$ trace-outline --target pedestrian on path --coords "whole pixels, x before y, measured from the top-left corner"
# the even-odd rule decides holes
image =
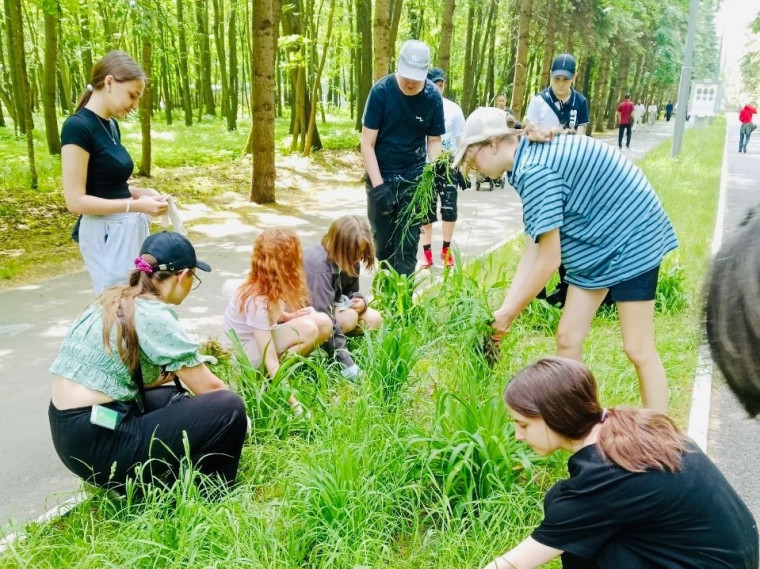
[[[332,335],[322,346],[342,364],[342,376],[356,380],[360,371],[346,346],[346,335],[360,334],[367,330],[378,330],[382,323],[382,317],[378,311],[369,307],[369,299],[359,291],[360,264],[368,270],[374,269],[375,253],[370,228],[366,218],[354,215],[346,215],[334,221],[320,243],[307,248],[304,253],[304,264],[311,303],[314,309],[331,317],[332,323]]]
[[[146,483],[158,478],[167,482],[178,474],[181,459],[189,453],[193,465],[202,473],[220,478],[227,485],[234,484],[247,425],[243,401],[206,367],[198,345],[180,326],[172,306],[180,304],[200,280],[195,274],[196,270],[210,271],[208,264],[197,260],[194,248],[186,238],[174,232],[163,232],[149,236],[142,245],[127,284],[111,288],[81,313],[66,335],[50,371],[54,374],[49,419],[55,449],[65,466],[76,475],[97,486],[123,491],[127,480],[139,477]],[[192,391],[193,397],[181,386],[178,379]],[[140,474],[137,467],[146,465]]]
[[[525,118],[526,125],[531,123],[543,129],[555,130],[575,134],[584,135],[586,126],[589,122],[589,112],[587,99],[584,95],[574,89],[573,85],[577,77],[577,68],[575,59],[571,54],[565,53],[557,56],[553,61],[550,74],[552,84],[531,99]],[[567,293],[567,283],[564,278],[565,274],[565,267],[561,264],[559,268],[559,281],[554,292],[550,294],[545,290],[538,294],[540,298],[545,298],[551,304],[563,307]]]
[[[665,108],[665,112],[666,122],[669,122],[674,111],[674,105],[672,101],[668,101]]]
[[[760,211],[756,208],[749,211],[745,220],[729,240],[725,242],[712,261],[707,280],[704,310],[707,336],[713,358],[730,387],[748,413],[753,417],[760,414],[760,323],[758,276],[760,272]]]
[[[652,101],[647,108],[647,120],[648,130],[652,130],[651,129],[654,125],[656,121],[658,112],[658,108],[656,104]]]
[[[161,196],[155,190],[130,187],[128,181],[132,174],[134,165],[130,155],[122,144],[119,126],[114,117],[121,119],[137,107],[148,77],[138,64],[124,52],[111,51],[93,65],[91,79],[79,102],[75,113],[65,120],[61,133],[61,157],[64,198],[69,211],[80,216],[71,237],[79,242],[80,251],[91,277],[95,294],[99,294],[107,287],[118,284],[126,284],[135,259],[145,238],[149,235],[149,216],[164,215],[168,209],[167,196]]]
[[[654,335],[654,304],[659,268],[664,255],[678,246],[672,226],[653,189],[640,169],[614,148],[590,137],[557,135],[548,143],[534,144],[514,128],[514,117],[492,108],[478,108],[467,118],[464,141],[454,166],[470,167],[490,177],[511,171],[510,182],[522,200],[526,239],[525,249],[501,307],[494,312],[493,328],[497,338],[507,333],[512,323],[542,289],[562,261],[567,270],[568,293],[557,333],[557,353],[581,361],[585,339],[595,313],[609,290],[617,306],[625,353],[636,368],[644,406],[663,412],[667,410],[668,394],[666,375],[656,347]]]
[[[570,477],[555,484],[544,497],[544,519],[531,535],[510,551],[496,558],[486,569],[534,569],[561,555],[564,568],[687,567],[693,569],[756,569],[758,565],[758,530],[750,510],[711,460],[664,414],[647,409],[603,408],[598,400],[596,382],[590,370],[580,362],[561,358],[544,358],[523,369],[507,384],[504,399],[515,426],[515,438],[528,445],[541,457],[561,450],[572,453],[567,465]]]
[[[642,125],[642,120],[646,113],[646,108],[640,100],[634,107],[634,121],[633,130],[635,130]]]
[[[420,267],[429,267],[433,265],[432,245],[433,223],[438,220],[436,208],[439,201],[442,224],[443,242],[440,257],[447,266],[453,267],[455,263],[454,254],[450,248],[458,215],[457,206],[457,186],[454,180],[450,180],[443,176],[436,176],[436,196],[431,202],[431,208],[421,228],[421,235],[420,240],[423,247],[423,259]],[[439,68],[433,68],[428,74],[428,80],[434,83],[442,96],[445,125],[445,132],[441,140],[442,150],[456,155],[458,144],[464,132],[465,119],[461,107],[453,101],[443,96],[446,82],[445,72]]]
[[[621,152],[623,148],[622,144],[624,131],[626,135],[626,150],[630,150],[631,135],[632,129],[632,116],[636,109],[630,99],[630,95],[626,94],[623,101],[619,104],[617,109],[618,121],[618,147]]]
[[[747,147],[750,137],[756,126],[753,120],[753,115],[757,113],[756,107],[749,103],[743,107],[739,114],[739,120],[741,124],[740,129],[739,153],[747,153]]]
[[[328,314],[316,311],[308,303],[309,297],[304,268],[301,243],[297,235],[288,229],[272,228],[261,232],[254,241],[249,273],[227,306],[223,319],[223,329],[225,333],[235,332],[252,367],[261,370],[269,380],[275,379],[280,366],[280,359],[287,351],[306,356],[329,339],[332,333],[333,323]],[[301,404],[292,393],[287,400],[296,413],[301,414],[303,410]]]
[[[427,80],[430,52],[426,44],[418,40],[409,40],[403,44],[399,54],[397,71],[377,81],[371,89],[364,109],[360,146],[364,165],[368,217],[372,228],[378,260],[387,263],[401,275],[410,275],[415,271],[420,229],[419,225],[410,224],[408,206],[412,200],[418,179],[426,163],[434,161],[441,152],[441,136],[446,132],[442,97],[435,85]]]

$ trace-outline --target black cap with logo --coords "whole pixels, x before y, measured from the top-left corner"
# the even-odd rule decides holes
[[[568,53],[564,53],[557,56],[554,60],[551,67],[551,72],[550,74],[552,78],[559,76],[565,77],[569,79],[575,75],[576,71],[576,62],[573,56]]]

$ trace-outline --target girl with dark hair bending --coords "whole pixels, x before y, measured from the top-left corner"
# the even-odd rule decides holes
[[[199,280],[195,273],[197,269],[210,271],[208,264],[197,260],[194,248],[186,238],[174,232],[163,232],[147,237],[140,251],[126,286],[112,287],[82,312],[70,329],[50,370],[54,375],[49,417],[54,445],[64,465],[75,474],[98,486],[121,490],[128,478],[135,478],[135,467],[150,460],[142,478],[148,483],[155,477],[170,481],[179,469],[179,460],[186,455],[186,442],[193,463],[201,473],[218,477],[228,485],[234,484],[247,425],[243,402],[204,363],[207,359],[199,353],[199,346],[180,326],[172,306],[180,304]],[[178,378],[195,394],[192,398],[179,383]]]
[[[488,565],[486,569],[533,569],[561,555],[564,568],[635,569],[653,568],[692,569],[756,569],[758,565],[758,532],[749,510],[716,467],[699,448],[678,429],[667,415],[647,409],[619,408],[603,409],[598,402],[596,382],[589,368],[574,360],[556,357],[539,360],[518,373],[506,387],[505,400],[515,426],[515,436],[542,457],[560,449],[574,453],[568,461],[569,478],[554,485],[545,496],[543,521],[526,540]]]
[[[73,237],[79,242],[81,253],[91,277],[95,293],[100,294],[106,287],[127,283],[134,258],[138,255],[141,244],[149,234],[149,217],[167,213],[168,201],[154,190],[130,187],[128,180],[132,174],[134,164],[122,142],[119,126],[114,118],[123,119],[137,106],[146,84],[147,76],[138,64],[125,52],[111,51],[93,65],[91,79],[79,102],[75,113],[64,122],[61,134],[61,154],[63,187],[66,206],[70,212],[80,215]]]

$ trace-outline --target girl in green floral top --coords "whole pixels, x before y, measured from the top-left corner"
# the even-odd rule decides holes
[[[247,424],[242,400],[208,369],[196,343],[180,326],[171,304],[179,305],[194,287],[196,269],[211,271],[207,264],[197,260],[194,248],[186,238],[174,232],[163,232],[147,237],[127,285],[109,288],[78,317],[65,337],[58,356],[50,369],[54,376],[49,416],[54,446],[64,465],[77,475],[98,486],[120,489],[140,464],[147,463],[142,472],[142,479],[149,482],[156,476],[169,481],[179,468],[179,460],[187,453],[183,437],[187,436],[190,459],[201,473],[217,476],[230,486],[234,483]],[[179,380],[192,392],[193,397],[180,385]]]

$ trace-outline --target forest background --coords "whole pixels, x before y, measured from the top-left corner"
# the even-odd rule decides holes
[[[262,204],[275,203],[277,183],[276,155],[309,155],[326,147],[350,153],[349,168],[362,172],[356,149],[363,107],[373,81],[395,69],[397,48],[405,39],[418,38],[430,44],[434,65],[444,68],[448,76],[446,96],[460,103],[466,114],[479,105],[490,105],[503,92],[517,115],[522,116],[530,96],[548,84],[550,62],[557,53],[572,52],[580,64],[576,87],[589,98],[591,133],[615,127],[617,104],[627,91],[637,100],[663,105],[676,97],[688,18],[689,0],[443,0],[107,0],[0,0],[0,201],[0,226],[7,243],[0,251],[0,278],[12,287],[24,253],[34,250],[63,259],[77,258],[67,233],[73,222],[63,203],[60,182],[60,126],[73,111],[89,80],[93,62],[111,49],[125,50],[140,62],[150,78],[136,117],[123,121],[124,142],[137,164],[135,175],[149,177],[158,169],[174,168],[176,180],[187,180],[184,188],[155,179],[138,183],[177,195],[185,201],[205,199],[182,168],[203,169],[213,185],[231,177],[249,200]],[[693,77],[697,79],[717,79],[719,70],[719,44],[713,22],[720,0],[700,0]],[[46,265],[36,254],[30,265]],[[747,79],[754,81],[751,65],[747,64]]]

